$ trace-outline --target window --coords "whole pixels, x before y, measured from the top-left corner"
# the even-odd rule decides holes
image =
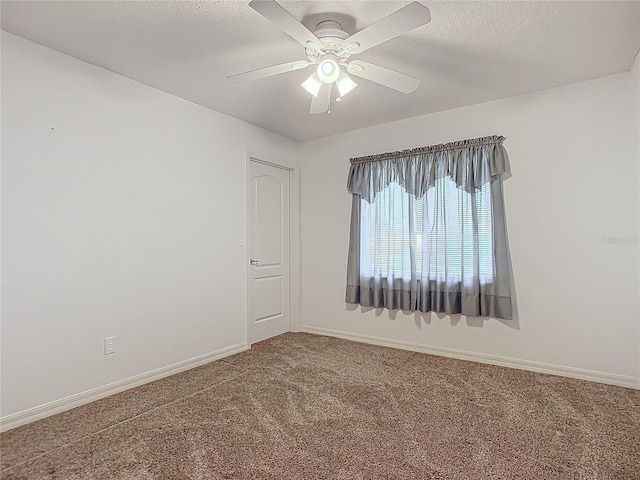
[[[502,190],[503,179],[509,176],[508,158],[502,144],[504,137],[493,136],[351,160],[348,187],[352,195],[352,213],[347,271],[346,302],[368,306],[396,309],[459,313],[470,316],[490,316],[512,319],[511,271],[508,249]]]
[[[491,200],[489,184],[483,185],[478,193],[472,195],[461,189],[446,176],[436,181],[435,187],[429,190],[421,199],[417,199],[396,182],[392,182],[377,194],[373,204],[361,198],[361,212],[363,219],[361,230],[361,272],[367,276],[411,276],[413,268],[415,276],[441,280],[446,277],[457,281],[472,277],[477,269],[481,283],[491,283],[493,275]]]

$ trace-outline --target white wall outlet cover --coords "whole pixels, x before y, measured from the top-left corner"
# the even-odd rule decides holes
[[[107,355],[115,353],[115,337],[108,337],[104,338],[104,354]]]

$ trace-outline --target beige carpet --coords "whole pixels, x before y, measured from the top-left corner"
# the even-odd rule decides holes
[[[537,479],[640,479],[640,391],[397,350],[307,334],[286,334],[256,345],[252,350],[134,389],[10,431],[1,436],[2,479],[116,479]]]

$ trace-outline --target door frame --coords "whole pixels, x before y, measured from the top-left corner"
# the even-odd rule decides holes
[[[250,265],[250,248],[252,239],[251,224],[251,206],[250,202],[251,186],[251,161],[289,171],[289,186],[290,190],[289,201],[289,227],[290,243],[289,248],[290,318],[290,331],[299,332],[301,323],[300,254],[300,177],[299,166],[282,160],[275,161],[265,156],[246,151],[245,160],[245,277],[245,338],[247,346],[251,346],[250,333],[249,329],[252,317],[251,307],[253,298],[253,286]]]

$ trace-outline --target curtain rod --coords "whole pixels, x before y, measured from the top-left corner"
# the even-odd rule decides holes
[[[444,144],[440,144],[393,152],[384,153],[360,157],[350,158],[350,163],[353,164],[377,161],[413,155],[438,152],[452,150],[467,147],[472,147],[486,145],[500,145],[507,138],[503,136],[494,135],[452,142]]]

